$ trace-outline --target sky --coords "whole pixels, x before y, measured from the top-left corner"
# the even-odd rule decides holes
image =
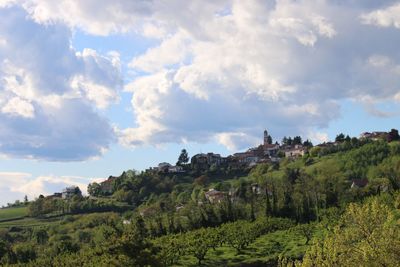
[[[400,1],[350,0],[135,0],[0,0],[0,206],[28,195],[29,199],[59,191],[68,185],[79,185],[84,192],[89,182],[101,180],[129,169],[142,170],[164,161],[175,163],[182,148],[186,148],[190,155],[203,152],[215,152],[225,156],[261,143],[263,130],[267,129],[277,142],[283,137],[299,135],[315,144],[334,139],[341,132],[354,136],[366,131],[386,131],[399,127],[400,107]]]

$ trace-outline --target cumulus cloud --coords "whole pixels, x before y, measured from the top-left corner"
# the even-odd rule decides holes
[[[35,177],[29,173],[13,172],[0,172],[0,205],[5,205],[8,203],[12,203],[16,200],[22,201],[24,196],[27,195],[30,200],[38,197],[40,195],[49,195],[55,192],[61,192],[65,187],[73,185],[78,186],[84,194],[87,194],[87,186],[90,182],[102,180],[99,178],[91,178],[71,176],[56,176],[52,175],[40,176]]]
[[[33,118],[34,116],[34,109],[33,105],[29,103],[29,102],[18,97],[13,97],[3,106],[2,111],[3,113],[7,113],[13,115],[21,116],[27,118]]]
[[[114,139],[114,133],[108,121],[99,114],[96,109],[103,109],[119,100],[118,91],[122,84],[121,69],[118,53],[112,52],[103,56],[91,49],[86,49],[80,52],[73,49],[70,44],[72,34],[70,29],[57,23],[45,26],[36,23],[26,18],[26,12],[16,7],[0,8],[0,35],[4,41],[0,46],[0,153],[12,157],[40,159],[53,161],[66,161],[83,160],[100,155],[105,151]]]
[[[396,3],[388,7],[386,7],[363,14],[361,16],[362,21],[367,24],[377,25],[382,27],[386,27],[393,26],[393,27],[400,28],[400,3]]]
[[[363,24],[360,15],[377,7],[371,2],[354,1],[347,6],[340,1],[233,1],[213,3],[205,2],[204,7],[198,15],[194,14],[192,20],[179,20],[169,23],[165,19],[169,13],[158,16],[156,22],[171,30],[159,44],[133,59],[129,67],[136,71],[146,71],[148,75],[136,78],[125,89],[133,94],[132,105],[137,127],[120,130],[119,135],[123,144],[136,146],[145,143],[179,142],[183,140],[196,141],[217,140],[232,150],[253,144],[264,127],[272,129],[275,135],[280,137],[288,133],[299,134],[310,137],[315,141],[327,139],[325,134],[309,134],[315,129],[327,127],[330,121],[340,115],[340,100],[345,99],[359,100],[363,96],[372,96],[378,101],[383,101],[397,94],[396,82],[399,77],[397,73],[398,58],[386,59],[396,51],[389,43],[400,41],[398,37]],[[367,109],[371,114],[376,115],[371,109]],[[380,40],[377,36],[385,37]]]
[[[398,99],[399,90],[398,85],[400,59],[395,44],[400,43],[400,36],[387,26],[398,27],[398,1],[354,0],[350,1],[336,0],[329,1],[255,0],[179,1],[87,1],[13,0],[6,3],[21,6],[27,13],[29,18],[52,29],[60,24],[67,25],[69,29],[56,30],[62,36],[68,36],[68,30],[78,29],[94,35],[105,35],[132,32],[142,34],[144,38],[156,39],[156,44],[145,52],[132,58],[128,66],[135,75],[129,78],[130,82],[124,89],[132,94],[132,107],[135,125],[127,129],[115,129],[121,143],[130,146],[189,141],[206,142],[215,140],[233,149],[253,144],[264,128],[271,129],[273,135],[279,137],[289,133],[310,136],[315,140],[325,140],[325,135],[309,135],[314,131],[328,126],[330,121],[340,116],[340,101],[347,98],[356,101],[371,99],[373,105],[389,99]],[[58,93],[72,97],[81,96],[101,109],[119,99],[112,89],[119,79],[107,79],[110,83],[101,80],[101,76],[92,73],[114,73],[103,62],[119,62],[111,56],[101,56],[89,50],[70,56],[71,48],[61,50],[71,62],[66,65],[81,66],[79,75],[71,68],[61,69],[69,76],[68,82],[52,79],[58,86]],[[5,81],[9,84],[15,84],[13,94],[28,102],[32,99],[18,94],[19,83],[35,96],[38,80],[13,60],[11,67],[20,73],[18,79],[10,77]],[[366,110],[376,116],[383,116],[369,105]],[[5,103],[12,97],[4,94],[0,96],[0,103]],[[31,102],[36,117],[38,110],[35,102]],[[0,47],[7,45],[9,40],[0,35],[5,40]],[[45,84],[43,88],[54,88],[53,84]],[[50,102],[48,96],[41,101]],[[5,66],[2,73],[9,73]]]

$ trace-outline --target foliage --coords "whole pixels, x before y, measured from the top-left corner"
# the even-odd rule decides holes
[[[387,204],[377,198],[373,198],[368,200],[365,204],[350,204],[338,225],[322,240],[314,244],[307,253],[304,258],[302,266],[396,266],[400,260],[400,225],[396,215],[396,211]]]

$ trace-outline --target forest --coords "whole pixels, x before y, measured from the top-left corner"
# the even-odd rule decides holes
[[[338,136],[338,144],[330,147],[313,146],[304,156],[294,159],[283,158],[279,163],[265,163],[250,167],[210,166],[206,169],[193,167],[184,160],[181,165],[185,171],[173,174],[161,172],[128,170],[112,179],[112,192],[102,192],[97,184],[88,185],[89,196],[75,195],[69,199],[53,198],[42,196],[32,201],[20,203],[26,211],[26,216],[10,221],[0,220],[0,264],[4,266],[275,266],[398,266],[400,259],[400,142],[396,140],[363,141],[358,139]],[[218,192],[214,198],[210,192]]]

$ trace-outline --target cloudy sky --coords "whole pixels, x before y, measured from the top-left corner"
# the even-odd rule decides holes
[[[61,190],[65,185],[76,184],[83,188],[90,181],[118,174],[127,169],[141,170],[162,161],[175,162],[180,150],[185,146],[190,154],[212,151],[225,155],[261,143],[262,131],[267,128],[277,141],[285,135],[301,135],[317,143],[332,139],[339,131],[356,137],[361,131],[386,130],[399,127],[400,107],[400,1],[352,0],[187,0],[0,0],[0,205],[21,198],[26,194],[31,198]]]

